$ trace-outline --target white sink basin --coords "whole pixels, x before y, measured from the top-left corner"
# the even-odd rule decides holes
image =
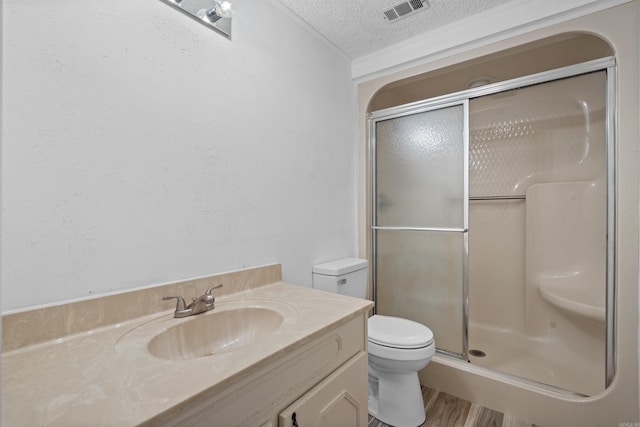
[[[116,343],[115,350],[118,354],[134,357],[142,353],[166,360],[184,360],[227,355],[233,356],[234,352],[246,348],[250,351],[250,346],[270,340],[282,339],[280,335],[297,322],[297,311],[291,305],[274,300],[240,299],[216,302],[216,308],[205,313],[178,319],[173,318],[173,314],[165,314],[151,318],[123,334]]]
[[[216,312],[215,309],[205,314],[197,315],[187,321],[174,326],[155,336],[148,344],[148,349],[151,354],[160,358],[174,360],[190,359],[223,353],[235,350],[253,343],[261,339],[265,339],[283,323],[284,319],[281,314],[268,308],[256,307],[248,307]]]

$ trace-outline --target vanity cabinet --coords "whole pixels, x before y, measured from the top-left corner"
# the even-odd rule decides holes
[[[295,412],[299,427],[321,426],[334,427],[365,427],[367,423],[367,366],[366,313],[360,313],[356,316],[333,325],[314,337],[303,337],[294,348],[284,348],[279,352],[268,357],[270,361],[255,369],[249,368],[243,373],[243,378],[234,378],[223,391],[211,395],[204,391],[183,404],[153,418],[143,425],[153,426],[225,426],[294,427],[292,417]]]
[[[368,362],[366,353],[360,353],[296,401],[280,414],[278,427],[315,427],[362,426],[367,424],[367,405],[368,393],[366,381],[363,383],[362,378],[367,378],[368,372]]]

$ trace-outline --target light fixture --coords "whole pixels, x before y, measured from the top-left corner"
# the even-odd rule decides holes
[[[181,12],[229,39],[231,39],[231,29],[232,5],[230,0],[161,0],[166,4]]]

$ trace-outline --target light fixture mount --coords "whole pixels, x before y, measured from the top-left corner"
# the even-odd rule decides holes
[[[161,0],[161,1],[207,27],[229,39],[231,38],[232,4],[230,0]]]

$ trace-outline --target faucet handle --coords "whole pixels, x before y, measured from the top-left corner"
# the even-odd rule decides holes
[[[205,293],[205,295],[211,295],[212,290],[217,289],[223,287],[223,284],[220,284],[213,287],[210,287]]]
[[[215,302],[215,298],[212,294],[212,290],[220,288],[224,285],[220,284],[213,287],[210,287],[205,293],[202,297],[206,304],[207,308],[207,310],[213,309],[214,307]]]
[[[173,316],[177,318],[189,316],[191,314],[191,310],[185,306],[185,299],[181,296],[163,296],[162,300],[177,299],[176,308]]]

